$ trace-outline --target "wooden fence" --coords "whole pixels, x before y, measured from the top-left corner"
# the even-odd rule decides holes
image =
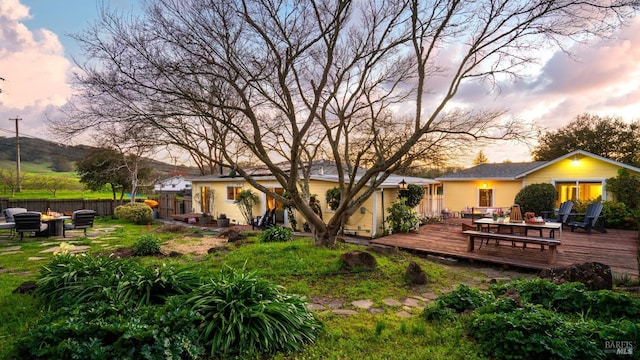
[[[83,209],[95,210],[98,216],[113,215],[116,207],[123,203],[117,200],[73,199],[12,199],[0,198],[0,211],[7,208],[18,207],[25,208],[31,211],[45,212],[49,209],[52,211],[62,213],[70,213],[76,210]],[[171,218],[171,215],[178,214],[190,213],[192,209],[191,199],[177,199],[175,195],[169,194],[160,194],[158,201],[159,202],[158,213],[160,218]]]

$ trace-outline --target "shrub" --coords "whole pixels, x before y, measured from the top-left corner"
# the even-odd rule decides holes
[[[636,209],[640,208],[640,177],[632,174],[626,169],[619,169],[618,172],[617,177],[607,179],[606,184],[606,191],[610,191],[618,201],[622,202],[630,209]]]
[[[606,228],[627,229],[636,229],[637,227],[636,221],[637,217],[636,211],[634,211],[626,206],[623,202],[618,202],[604,201],[602,214],[606,220]]]
[[[329,207],[332,211],[335,211],[338,207],[340,203],[341,199],[341,193],[340,188],[336,187],[327,190],[325,196],[326,194],[326,200]]]
[[[204,348],[200,345],[197,327],[198,322],[201,318],[196,312],[189,310],[175,302],[170,302],[163,306],[152,306],[132,307],[125,304],[99,302],[82,304],[71,307],[64,307],[42,317],[26,336],[18,340],[15,345],[16,350],[21,358],[40,359],[165,359],[197,359],[204,353]]]
[[[132,203],[127,203],[119,206],[114,209],[114,215],[119,219],[139,225],[143,225],[148,223],[152,221],[153,214],[153,210],[147,204],[134,202]]]
[[[591,324],[585,322],[579,323],[566,322],[562,317],[537,305],[528,304],[521,308],[517,308],[510,312],[499,313],[479,312],[473,314],[468,326],[469,333],[475,338],[483,351],[496,359],[593,359],[602,357],[601,345],[592,341],[588,335]]]
[[[305,300],[298,296],[281,293],[281,287],[258,278],[252,273],[226,268],[220,271],[220,277],[195,290],[193,294],[185,299],[185,303],[204,317],[201,327],[201,336],[212,358],[224,358],[234,356],[258,357],[257,354],[270,353],[282,350],[287,351],[300,351],[305,344],[314,342],[322,324],[315,319],[311,311],[307,309]]]
[[[259,203],[259,197],[250,190],[242,190],[238,194],[234,203],[237,204],[247,224],[251,224],[253,220],[253,215],[252,211],[255,204]]]
[[[261,233],[259,237],[259,241],[264,242],[282,242],[291,241],[293,237],[293,231],[289,228],[278,226],[272,226]]]
[[[399,190],[398,197],[407,199],[405,204],[411,208],[413,208],[420,204],[424,195],[424,188],[420,186],[413,184],[408,184],[407,188]]]
[[[519,295],[522,301],[534,304],[539,304],[546,308],[551,307],[553,302],[554,294],[557,290],[557,286],[548,280],[539,278],[535,279],[525,279],[512,281],[507,283],[496,284],[490,285],[490,290],[496,297],[505,294],[510,288],[514,288]]]
[[[388,209],[389,214],[387,218],[390,227],[394,233],[403,232],[408,232],[412,230],[417,230],[421,222],[421,221],[417,213],[410,207],[406,203],[406,198],[400,198],[397,202],[393,203]]]
[[[445,294],[437,298],[436,303],[439,306],[443,308],[448,308],[458,313],[468,310],[474,310],[491,302],[494,298],[491,293],[485,292],[462,284],[455,290]]]
[[[538,184],[532,184],[525,187],[519,191],[515,198],[515,203],[519,205],[523,214],[526,212],[533,212],[540,217],[543,211],[549,211],[554,209],[556,197],[557,195],[555,187],[551,184],[545,183],[540,183]]]
[[[138,256],[147,256],[152,255],[161,254],[160,240],[156,235],[152,234],[145,234],[140,236],[136,242],[132,246],[132,251],[133,255]]]
[[[164,302],[167,297],[174,295],[189,293],[194,288],[200,285],[201,281],[197,274],[188,269],[177,269],[165,265],[155,268],[149,268],[128,260],[99,256],[95,257],[86,255],[58,255],[53,258],[50,263],[42,267],[35,294],[45,300],[48,308],[56,308],[90,302],[100,301],[138,305]]]

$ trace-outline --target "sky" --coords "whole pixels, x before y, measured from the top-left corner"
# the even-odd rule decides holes
[[[104,1],[111,8],[125,12],[139,11],[140,5],[137,0],[0,0],[0,76],[6,80],[0,82],[0,136],[15,137],[15,121],[10,119],[20,118],[19,125],[21,136],[39,137],[54,141],[60,141],[47,127],[45,117],[67,102],[73,93],[70,82],[75,67],[74,60],[83,58],[81,50],[70,35],[86,29],[97,16],[100,4]],[[511,115],[524,121],[535,121],[538,125],[550,130],[561,128],[578,115],[588,113],[604,116],[618,116],[627,121],[640,120],[640,15],[609,39],[599,39],[585,45],[571,47],[572,58],[563,52],[548,53],[539,64],[530,68],[526,78],[501,86],[499,96],[488,96],[486,89],[470,86],[463,88],[456,99],[456,103],[472,105],[477,103],[508,109]],[[518,144],[500,145],[471,151],[475,153],[482,149],[490,162],[514,161],[531,161],[529,147]],[[80,139],[71,142],[82,143]]]

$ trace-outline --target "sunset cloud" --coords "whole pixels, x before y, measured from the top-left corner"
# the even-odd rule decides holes
[[[483,82],[468,82],[461,87],[453,105],[473,109],[483,108],[508,109],[510,117],[527,122],[534,122],[541,127],[552,130],[560,128],[582,113],[619,116],[628,121],[640,119],[640,16],[608,39],[597,39],[585,44],[576,44],[569,48],[571,56],[561,51],[546,52],[540,63],[531,65],[523,78],[503,80],[495,87]],[[18,0],[0,0],[0,76],[6,79],[0,83],[0,128],[2,136],[12,136],[13,125],[5,119],[22,117],[21,127],[25,134],[56,140],[47,130],[44,116],[67,102],[73,93],[70,84],[71,73],[77,69],[65,54],[75,45],[66,38],[65,47],[59,37],[65,36],[59,28],[56,33],[45,25],[37,27],[31,25],[32,11]],[[65,0],[64,4],[75,7],[59,14],[41,13],[39,19],[47,19],[51,24],[64,15],[65,32],[74,33],[91,22],[96,15],[96,4],[87,0]],[[530,159],[528,146],[520,144],[501,144],[484,150],[490,162],[515,161],[526,161]],[[445,77],[435,76],[426,86],[437,93],[426,97],[426,103],[432,106],[439,97],[438,93],[448,84]],[[441,66],[447,66],[451,58],[459,55],[461,45],[451,44],[440,49]],[[109,4],[120,4],[125,10],[133,5],[127,1],[114,1]],[[69,13],[79,8],[83,5],[82,13]],[[472,156],[481,149],[473,149]]]
[[[8,119],[18,117],[23,119],[20,125],[26,135],[46,137],[47,131],[44,121],[44,112],[64,104],[68,101],[72,92],[68,82],[72,64],[64,55],[64,49],[56,34],[46,29],[40,29],[30,30],[22,23],[29,18],[29,8],[21,4],[16,0],[0,0],[0,76],[5,79],[0,85],[3,91],[0,97],[0,118]],[[3,121],[0,128],[12,128],[5,126]],[[2,136],[8,136],[5,132]]]

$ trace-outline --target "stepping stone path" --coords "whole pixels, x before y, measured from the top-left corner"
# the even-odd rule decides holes
[[[0,256],[5,255],[9,255],[21,253],[21,246],[10,246],[8,247],[0,248]]]
[[[345,315],[345,316],[358,314],[362,310],[375,314],[380,314],[389,311],[396,311],[397,317],[407,318],[415,316],[419,312],[423,310],[425,305],[432,300],[425,297],[412,297],[400,300],[388,298],[383,300],[383,307],[373,307],[374,303],[372,300],[368,299],[357,300],[353,301],[347,305],[341,300],[322,298],[313,298],[309,305],[309,309],[313,311],[327,311],[337,315]]]
[[[432,292],[422,293],[418,295],[412,295],[403,299],[386,298],[382,300],[381,307],[373,307],[374,302],[369,299],[355,300],[346,305],[343,300],[318,297],[312,297],[309,301],[309,309],[318,312],[329,312],[338,315],[348,316],[357,314],[361,311],[377,314],[383,313],[388,311],[395,312],[395,315],[401,318],[408,318],[416,316],[429,304],[436,300],[442,294],[457,289],[458,284],[439,294]],[[491,282],[508,282],[514,277],[528,277],[532,278],[537,276],[513,271],[503,271],[490,268],[482,268],[478,270],[483,273],[486,277],[477,276],[463,283],[472,287],[487,288]]]
[[[85,245],[77,246],[77,245],[68,251],[73,254],[82,253],[90,249],[90,246]],[[59,245],[40,251],[40,253],[51,253],[55,252],[60,251],[60,247]]]

